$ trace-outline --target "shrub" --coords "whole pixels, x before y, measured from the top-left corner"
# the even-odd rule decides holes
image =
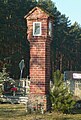
[[[13,84],[15,84],[15,81],[11,78],[10,78],[8,73],[6,72],[6,68],[4,66],[2,72],[0,72],[0,94],[5,94],[6,92],[10,92],[10,90]]]
[[[54,71],[53,80],[53,85],[50,90],[50,94],[52,105],[53,110],[60,111],[64,112],[62,113],[68,112],[72,109],[75,103],[75,101],[71,98],[73,97],[69,92],[68,94],[68,89],[64,87],[63,77],[63,73],[62,75],[61,73],[58,69],[55,73]]]

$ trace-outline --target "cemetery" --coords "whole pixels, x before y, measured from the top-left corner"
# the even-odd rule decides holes
[[[50,78],[51,74],[50,73],[51,68],[50,59],[51,61],[50,54],[50,46],[52,41],[53,35],[53,27],[54,17],[43,9],[39,7],[35,7],[26,15],[24,17],[26,20],[28,29],[27,30],[27,35],[30,45],[30,68],[29,66],[30,75],[29,73],[30,79],[27,77],[28,78],[24,78],[22,77],[23,73],[23,70],[25,66],[24,59],[22,58],[19,64],[20,72],[20,79],[15,81],[12,79],[7,77],[4,81],[2,85],[2,96],[3,102],[8,101],[6,102],[17,103],[24,103],[29,105],[27,106],[31,106],[31,108],[35,107],[35,109],[37,105],[43,109],[45,111],[47,111],[51,109],[50,94]],[[5,68],[4,67],[3,72],[5,72]]]
[[[68,67],[67,66],[65,67],[70,68],[70,62],[66,61],[66,62],[62,61],[63,56],[59,51],[58,53],[58,48],[54,49],[52,45],[54,44],[56,46],[57,43],[55,43],[54,39],[55,20],[55,16],[50,13],[42,7],[39,6],[41,5],[38,5],[31,8],[23,18],[25,20],[26,34],[27,41],[29,53],[25,53],[24,52],[25,56],[21,56],[18,61],[12,60],[12,58],[11,57],[11,62],[8,57],[4,62],[2,69],[0,73],[0,113],[1,119],[12,120],[25,120],[27,117],[27,120],[72,120],[72,118],[78,120],[80,120],[81,116],[81,72],[79,71],[72,71],[68,70],[67,72],[65,68],[62,69],[63,64],[64,62],[64,66],[67,62]],[[12,70],[12,73],[9,73],[6,68],[6,61],[14,63],[15,63],[11,70]],[[19,49],[21,52],[22,47],[21,42],[18,47],[18,51]],[[51,53],[52,49],[58,54],[58,58],[57,59],[57,55]],[[15,76],[14,78],[14,70],[15,72],[17,68],[16,78]],[[56,60],[56,63],[53,58],[54,56]],[[74,63],[72,62],[72,63],[74,67]],[[10,19],[12,18],[9,15]],[[13,54],[13,50],[12,48],[12,52]],[[28,72],[26,71],[28,68]],[[59,67],[60,69],[57,68]]]
[[[28,79],[24,80],[23,78],[22,80],[22,75],[24,67],[24,59],[21,60],[19,64],[20,72],[20,79],[17,83],[17,80],[16,83],[18,87],[16,89],[16,85],[11,83],[5,82],[4,81],[4,86],[3,88],[5,93],[2,93],[9,99],[10,99],[15,102],[14,100],[17,100],[17,98],[19,99],[18,102],[19,102],[21,98],[25,100],[23,97],[28,97],[30,102],[30,105],[35,104],[36,100],[38,104],[42,106],[43,104],[43,107],[44,111],[48,111],[46,110],[50,109],[50,103],[51,105],[49,98],[50,80],[50,46],[52,39],[53,35],[52,37],[53,28],[52,30],[53,20],[53,16],[52,16],[45,12],[40,8],[38,7],[34,7],[24,18],[26,19],[27,23],[28,30],[27,31],[28,35],[28,39],[30,43],[30,58],[31,56],[30,63],[30,69],[29,67],[30,75],[30,91],[28,96],[27,92],[28,92],[27,88],[26,88],[28,84]],[[12,97],[6,95],[10,95],[9,94],[14,96]],[[32,36],[32,32],[33,30],[33,34]],[[19,96],[18,98],[18,94],[20,94]],[[24,96],[21,95],[25,94],[24,95]],[[31,105],[33,106],[35,105]],[[38,14],[39,13],[41,14]],[[26,96],[27,93],[27,96]]]
[[[11,78],[10,78],[6,76],[5,75],[6,78],[5,79],[3,78],[4,79],[0,85],[0,89],[1,95],[0,94],[1,101],[0,102],[3,103],[10,103],[12,104],[17,103],[15,104],[20,103],[26,103],[28,99],[27,96],[28,92],[29,94],[30,86],[30,81],[27,77],[27,79],[23,79],[22,76],[22,74],[24,66],[22,68],[22,64],[20,65],[19,63],[20,71],[20,80],[16,80],[16,81]],[[3,74],[6,74],[5,68],[3,68]],[[20,64],[22,62],[21,60]]]

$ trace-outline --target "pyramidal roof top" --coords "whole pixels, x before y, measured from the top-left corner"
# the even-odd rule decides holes
[[[39,9],[46,13],[48,17],[50,16],[51,17],[55,17],[52,15],[47,11],[45,9],[38,6],[34,7],[31,11],[30,10],[28,14],[23,17],[26,18],[36,10]]]

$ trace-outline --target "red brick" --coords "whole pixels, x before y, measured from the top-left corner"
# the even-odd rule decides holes
[[[27,21],[27,28],[28,26],[27,32],[28,36],[27,36],[30,43],[30,81],[31,79],[30,88],[30,93],[32,96],[36,94],[40,97],[40,95],[42,96],[47,95],[48,91],[49,93],[49,89],[50,73],[50,47],[51,39],[53,39],[49,37],[48,32],[48,23],[50,18],[49,14],[48,14],[39,8],[37,7],[35,8],[31,11],[30,11],[26,17]],[[41,22],[42,30],[42,35],[40,36],[34,36],[32,35],[33,27],[33,22],[37,22],[35,21],[40,22]],[[44,102],[48,102],[47,101],[47,100],[48,99],[44,98]],[[47,103],[45,103],[44,107],[45,105],[45,108]],[[36,97],[35,98],[36,100]]]

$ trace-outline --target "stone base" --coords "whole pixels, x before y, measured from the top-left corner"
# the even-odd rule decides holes
[[[50,96],[49,95],[41,95],[41,94],[31,94],[28,97],[29,104],[32,104],[30,105],[31,106],[31,108],[39,109],[40,108],[40,109],[43,108],[44,111],[47,111],[51,109],[51,102],[50,102]],[[37,107],[39,107],[37,108]],[[41,108],[40,107],[41,107]]]

